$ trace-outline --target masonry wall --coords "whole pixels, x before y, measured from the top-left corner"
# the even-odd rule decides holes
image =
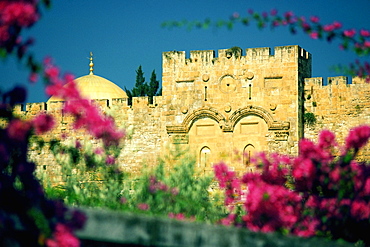
[[[304,94],[305,102],[305,108],[306,112],[311,112],[315,114],[316,120],[316,124],[312,125],[306,125],[304,133],[306,138],[317,140],[318,133],[323,129],[327,129],[335,132],[339,144],[344,144],[346,136],[351,128],[361,125],[370,123],[370,85],[362,79],[357,78],[353,78],[351,84],[347,77],[342,76],[338,77],[331,77],[327,78],[327,83],[324,84],[324,80],[322,77],[305,79],[305,90]],[[363,151],[359,155],[359,160],[369,160],[370,156],[370,150],[368,144]]]
[[[106,114],[113,116],[118,126],[126,130],[128,134],[123,144],[124,147],[118,161],[122,168],[135,174],[140,173],[143,165],[155,165],[159,156],[164,154],[171,145],[177,145],[192,152],[197,158],[198,168],[205,171],[211,170],[213,162],[224,160],[228,162],[237,161],[234,168],[242,172],[250,168],[250,157],[257,151],[276,152],[293,155],[298,153],[298,142],[303,136],[312,139],[317,139],[318,132],[325,127],[336,132],[339,140],[343,141],[349,129],[360,124],[369,123],[369,86],[356,78],[351,85],[344,77],[328,78],[329,85],[324,86],[322,78],[311,78],[311,54],[298,46],[285,46],[273,48],[253,48],[243,51],[238,47],[218,50],[217,54],[213,51],[191,51],[188,58],[184,52],[171,51],[163,53],[162,96],[155,97],[151,105],[146,97],[133,97],[132,106],[127,105],[127,99],[100,100],[96,102]],[[63,102],[29,103],[24,109],[18,105],[15,111],[24,118],[30,118],[43,111],[47,111],[55,117],[57,125],[54,130],[43,137],[47,141],[53,138],[63,139],[66,135],[73,139],[97,145],[96,141],[82,130],[77,132],[72,129],[72,118],[61,111]],[[58,175],[58,167],[46,147],[41,151],[31,147],[30,157],[39,164],[39,169]],[[317,124],[310,126],[304,125],[303,120],[304,112],[313,112],[317,118]]]
[[[273,51],[269,48],[260,48],[246,49],[246,54],[242,55],[242,50],[235,48],[218,50],[218,56],[212,51],[192,51],[187,59],[185,52],[172,51],[163,53],[163,75],[162,86],[163,100],[173,108],[174,114],[167,117],[167,124],[174,125],[169,134],[180,136],[186,134],[189,139],[186,143],[197,152],[200,158],[202,147],[208,147],[213,152],[219,154],[225,152],[232,156],[235,150],[243,152],[251,145],[255,151],[283,152],[290,154],[296,154],[298,150],[298,140],[303,136],[303,121],[301,112],[303,108],[302,93],[304,77],[311,77],[311,55],[298,46],[287,46],[283,47],[276,47]],[[213,161],[219,157],[213,156]]]

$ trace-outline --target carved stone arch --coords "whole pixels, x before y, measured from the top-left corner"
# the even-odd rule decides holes
[[[254,115],[260,117],[267,123],[268,129],[269,130],[286,130],[290,128],[290,123],[288,122],[279,121],[275,121],[272,116],[268,111],[261,107],[249,105],[249,106],[236,110],[230,117],[229,120],[231,128],[233,129],[238,122],[243,118],[250,115]]]
[[[167,126],[166,125],[167,131],[167,133],[179,133],[184,134],[188,133],[194,122],[196,122],[198,119],[209,118],[214,120],[220,125],[221,129],[224,125],[226,121],[226,119],[224,115],[215,109],[210,107],[204,107],[194,111],[186,116],[181,125]]]
[[[208,107],[204,107],[194,111],[187,116],[184,120],[182,124],[185,127],[189,130],[193,124],[195,122],[199,119],[208,118],[215,120],[217,123],[222,124],[226,121],[226,119],[223,114],[216,110],[216,109]]]

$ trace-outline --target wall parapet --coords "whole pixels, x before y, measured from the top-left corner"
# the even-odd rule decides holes
[[[252,48],[246,48],[246,55],[242,55],[242,51],[234,51],[238,47],[227,49],[219,49],[217,57],[214,50],[196,50],[190,51],[190,55],[188,58],[185,51],[173,51],[163,52],[163,59],[164,63],[169,62],[170,60],[174,61],[179,64],[185,64],[199,62],[206,64],[212,63],[217,60],[222,59],[229,59],[233,60],[237,59],[254,60],[259,60],[263,61],[267,59],[283,59],[292,60],[296,61],[297,58],[306,59],[311,59],[311,54],[306,51],[302,48],[297,45],[290,46],[282,46],[274,47],[273,53],[270,47]]]
[[[84,229],[76,233],[80,239],[82,246],[104,246],[108,247],[127,246],[153,246],[190,247],[194,246],[203,247],[225,246],[230,247],[253,246],[306,247],[310,246],[323,247],[348,247],[355,245],[342,241],[331,241],[321,238],[302,238],[290,236],[285,236],[275,233],[270,233],[266,234],[262,233],[254,232],[236,227],[217,225],[212,225],[203,223],[179,221],[173,219],[110,211],[101,209],[81,208],[88,218]]]

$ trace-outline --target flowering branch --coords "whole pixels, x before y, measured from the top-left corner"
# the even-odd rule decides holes
[[[269,12],[258,13],[251,10],[249,10],[246,16],[242,16],[238,13],[234,13],[229,20],[221,20],[213,23],[209,18],[204,21],[169,21],[162,24],[163,27],[186,27],[190,29],[194,28],[207,28],[210,26],[216,26],[217,28],[226,27],[231,30],[237,22],[247,27],[251,22],[256,22],[258,28],[263,29],[269,27],[272,29],[279,27],[287,27],[292,34],[296,34],[298,30],[301,30],[309,36],[310,38],[324,40],[331,42],[334,40],[340,40],[339,48],[342,50],[350,50],[359,56],[368,56],[370,53],[370,31],[365,29],[358,30],[354,29],[343,29],[342,24],[336,21],[332,23],[325,24],[321,24],[318,16],[312,16],[308,18],[301,16],[296,16],[292,11],[287,12],[282,15],[278,15],[278,11],[274,9]],[[351,65],[347,68],[339,65],[337,68],[353,76],[355,75],[366,79],[370,82],[370,63],[356,61],[356,63]]]
[[[305,237],[320,235],[329,236],[335,239],[341,238],[348,241],[355,242],[360,240],[369,246],[370,242],[369,234],[361,233],[363,229],[370,227],[370,165],[358,163],[354,160],[358,151],[366,145],[370,138],[370,126],[364,125],[352,129],[347,136],[341,156],[335,159],[333,154],[338,146],[336,142],[334,133],[325,130],[320,133],[319,140],[317,144],[305,139],[299,141],[300,151],[298,156],[293,158],[275,154],[268,156],[262,152],[255,159],[256,164],[261,166],[261,173],[246,173],[240,181],[247,186],[246,198],[242,201],[244,211],[239,212],[239,217],[235,216],[235,211],[230,211],[228,216],[220,222],[227,224],[234,224],[238,222],[229,222],[241,218],[244,226],[254,231],[270,232],[275,231]],[[221,163],[215,166],[215,176],[227,197],[231,191],[238,192],[239,186],[234,187],[227,175],[231,174],[225,164]],[[290,186],[286,185],[288,176],[292,179]]]

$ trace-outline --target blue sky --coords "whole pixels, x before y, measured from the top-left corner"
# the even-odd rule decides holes
[[[43,15],[41,20],[23,35],[36,38],[36,44],[30,49],[36,56],[40,60],[49,55],[53,57],[56,63],[63,71],[72,73],[77,77],[85,75],[89,72],[88,59],[90,50],[94,53],[95,74],[107,78],[121,87],[132,88],[135,82],[136,70],[141,64],[148,82],[152,70],[156,70],[157,76],[161,79],[162,52],[175,50],[188,52],[192,50],[216,50],[238,46],[242,48],[267,47],[290,45],[299,45],[312,54],[313,58],[313,77],[324,77],[341,75],[330,70],[331,66],[338,64],[347,64],[355,60],[356,56],[352,53],[339,50],[336,42],[329,44],[323,41],[312,40],[304,34],[293,35],[285,28],[258,30],[254,23],[247,27],[240,25],[235,26],[231,31],[224,28],[195,29],[190,31],[184,28],[165,29],[160,26],[162,22],[170,20],[202,20],[209,18],[216,21],[220,19],[228,19],[235,11],[243,15],[250,9],[261,12],[276,8],[280,14],[292,10],[296,15],[309,17],[313,15],[320,17],[322,23],[342,22],[345,28],[370,29],[370,0],[349,1],[345,0],[309,1],[283,0],[279,1],[263,0],[252,1],[248,0],[137,0],[133,1],[123,0],[54,0],[51,10],[43,10]],[[8,89],[16,84],[25,84],[30,89],[27,102],[41,102],[47,100],[41,81],[35,85],[27,85],[28,72],[13,59],[8,58],[5,62],[0,61],[0,88]]]

